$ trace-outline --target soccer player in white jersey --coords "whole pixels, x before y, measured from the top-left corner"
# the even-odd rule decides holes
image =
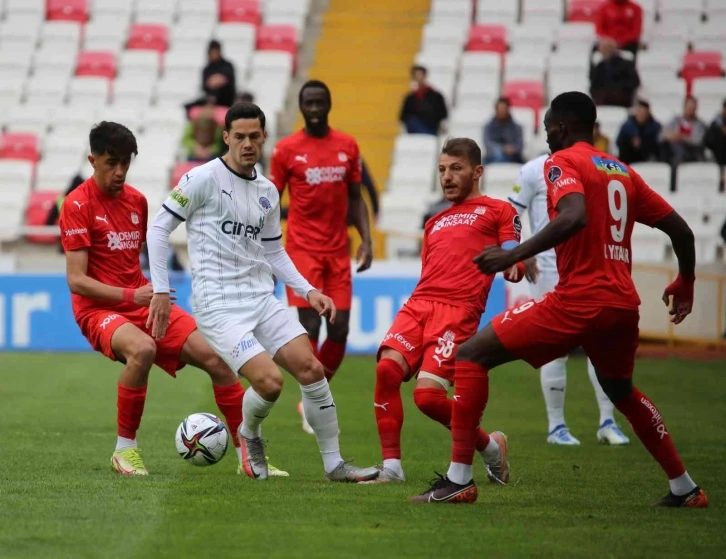
[[[531,233],[535,234],[542,230],[549,222],[547,203],[547,187],[544,176],[544,167],[549,155],[543,155],[525,164],[521,169],[518,180],[509,199],[521,217],[524,212],[528,212]],[[549,424],[547,441],[552,444],[565,445],[579,445],[580,441],[571,434],[565,422],[564,409],[567,368],[567,356],[549,362],[541,368],[541,385],[546,405]],[[596,436],[599,442],[612,445],[621,445],[628,444],[629,440],[622,432],[616,423],[613,414],[614,406],[600,386],[592,364],[588,359],[587,366],[589,376],[594,389],[600,412],[600,421]],[[531,287],[533,297],[540,298],[554,289],[559,280],[554,249],[536,255],[536,260],[539,275],[528,271],[528,279],[534,280]]]
[[[254,171],[266,139],[265,115],[256,104],[239,102],[227,111],[223,136],[230,150],[226,155],[194,169],[184,176],[165,202],[150,226],[147,238],[154,295],[150,307],[149,323],[154,339],[164,338],[171,306],[166,265],[170,234],[181,222],[186,222],[193,288],[192,307],[199,329],[214,350],[251,385],[243,400],[243,421],[238,434],[242,449],[244,473],[253,479],[267,479],[268,466],[261,434],[261,423],[270,412],[281,392],[283,381],[278,365],[290,372],[300,385],[305,414],[315,434],[328,480],[357,482],[374,479],[379,474],[377,468],[359,468],[342,459],[339,448],[337,410],[320,362],[314,357],[306,331],[273,294],[273,275],[308,300],[312,307],[332,322],[336,316],[332,300],[312,287],[295,268],[281,243],[279,194],[273,183]]]

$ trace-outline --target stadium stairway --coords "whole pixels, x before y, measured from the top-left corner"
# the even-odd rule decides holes
[[[322,79],[330,86],[333,98],[331,125],[354,136],[358,140],[362,154],[380,190],[385,189],[395,140],[399,130],[398,115],[403,96],[409,89],[409,71],[419,47],[423,27],[429,12],[430,0],[367,0],[363,2],[344,0],[330,0],[327,12],[323,15],[321,32],[316,47],[314,61],[306,73],[310,79]],[[374,243],[375,257],[385,258],[383,237],[375,232]],[[303,125],[300,117],[296,129]]]

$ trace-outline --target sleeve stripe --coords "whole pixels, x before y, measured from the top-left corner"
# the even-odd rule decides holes
[[[187,220],[184,218],[169,208],[166,204],[162,204],[162,207],[171,214],[175,217],[183,222]]]
[[[282,234],[279,235],[271,238],[262,238],[261,241],[274,241],[279,240],[282,238]]]
[[[527,206],[520,203],[514,200],[510,197],[509,196],[508,201],[524,209],[527,209]]]

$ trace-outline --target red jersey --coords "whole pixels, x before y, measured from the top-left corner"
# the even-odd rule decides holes
[[[544,170],[548,191],[547,199],[550,220],[557,216],[556,206],[563,197],[572,193],[584,194],[587,214],[587,226],[556,248],[557,263],[560,279],[554,291],[563,302],[579,306],[606,306],[633,309],[639,308],[640,300],[631,276],[631,235],[635,221],[651,226],[673,212],[673,208],[659,195],[650,188],[637,173],[613,157],[597,150],[590,144],[580,142],[570,148],[558,152],[546,160]]]
[[[290,188],[290,201],[288,214],[287,245],[288,250],[313,251],[320,254],[348,253],[347,217],[349,185],[361,183],[360,153],[356,140],[351,136],[332,129],[325,138],[316,138],[300,131],[282,140],[277,144],[271,160],[269,178],[276,186],[281,194],[287,184]]]
[[[642,32],[642,9],[636,2],[628,1],[622,4],[611,1],[606,1],[601,4],[598,11],[596,19],[596,32],[599,37],[609,37],[614,39],[620,47],[639,40]]]
[[[421,277],[411,297],[445,303],[450,305],[466,307],[483,314],[494,275],[482,275],[472,260],[487,246],[496,245],[500,246],[507,241],[520,241],[521,221],[515,209],[507,202],[482,196],[455,205],[429,219],[425,226],[422,253],[422,270]]]
[[[59,223],[64,251],[88,250],[87,276],[108,285],[125,288],[137,288],[149,283],[142,273],[140,262],[140,253],[147,229],[148,211],[147,201],[143,194],[126,184],[118,197],[112,197],[104,193],[97,185],[94,179],[90,178],[70,193],[65,199],[61,209]],[[139,306],[126,302],[104,302],[73,294],[72,299],[74,314],[77,320],[87,310],[102,308],[122,312],[137,310]]]

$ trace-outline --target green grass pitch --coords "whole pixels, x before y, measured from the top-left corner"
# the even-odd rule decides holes
[[[490,403],[484,417],[484,428],[504,430],[510,438],[511,486],[497,487],[487,484],[481,464],[476,464],[481,496],[474,506],[432,506],[408,504],[406,498],[425,489],[435,470],[445,473],[450,449],[448,432],[421,414],[413,405],[410,384],[404,387],[405,419],[403,438],[404,465],[409,483],[397,486],[363,486],[326,483],[314,439],[301,431],[295,407],[300,391],[288,376],[283,396],[263,428],[273,463],[289,471],[292,477],[258,482],[236,475],[233,450],[215,467],[195,468],[183,462],[175,452],[174,433],[181,419],[192,412],[218,412],[206,374],[187,367],[175,381],[154,368],[139,443],[151,474],[148,478],[120,478],[108,466],[115,441],[115,389],[119,365],[92,354],[2,354],[0,449],[0,558],[9,558],[302,557],[564,557],[713,557],[726,555],[726,420],[726,368],[723,362],[638,361],[636,384],[657,403],[692,476],[707,490],[712,505],[708,510],[660,510],[648,506],[668,491],[664,475],[636,440],[627,448],[606,448],[595,443],[598,413],[582,359],[571,359],[566,412],[571,431],[584,442],[580,448],[553,447],[545,443],[546,421],[537,372],[517,363],[493,372]],[[370,358],[348,358],[333,385],[341,425],[343,454],[364,466],[380,461],[372,404],[374,361]],[[632,437],[632,430],[620,419],[625,432]]]

